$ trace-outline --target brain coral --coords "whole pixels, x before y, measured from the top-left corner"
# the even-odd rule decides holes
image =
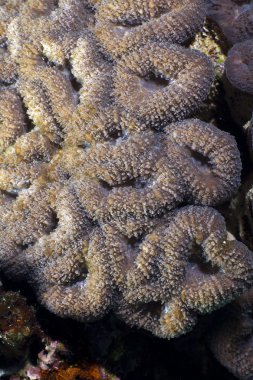
[[[252,280],[252,253],[227,233],[223,218],[213,209],[201,206],[213,206],[228,200],[240,184],[241,162],[235,140],[231,135],[196,119],[183,120],[197,110],[208,94],[213,78],[213,69],[209,59],[203,54],[179,45],[193,36],[203,23],[205,11],[204,0],[134,2],[70,0],[51,1],[28,0],[15,9],[15,17],[11,16],[4,29],[5,41],[3,53],[10,65],[0,66],[0,269],[14,279],[27,279],[34,288],[41,302],[60,316],[89,320],[100,317],[112,309],[128,323],[143,327],[159,336],[170,338],[186,332],[195,324],[197,315],[210,312],[228,302],[247,288]],[[180,209],[183,203],[197,205]]]
[[[252,378],[253,374],[253,348],[252,344],[253,328],[252,312],[253,310],[253,291],[251,289],[224,310],[221,324],[213,331],[210,341],[210,346],[217,359],[225,366],[237,377],[242,380],[247,380]]]
[[[95,33],[97,37],[108,51],[114,56],[122,55],[130,50],[134,50],[140,46],[147,45],[150,41],[176,43],[182,43],[194,35],[199,30],[203,23],[205,15],[205,3],[201,0],[184,0],[179,2],[175,0],[154,0],[150,2],[146,0],[140,1],[128,0],[126,1],[114,0],[103,1],[98,8],[96,18]]]
[[[122,230],[129,229],[130,235],[133,222],[135,220],[134,229],[140,227],[150,219],[175,207],[184,201],[209,205],[214,205],[228,199],[238,186],[240,179],[240,172],[241,166],[239,154],[234,139],[228,134],[219,130],[213,126],[197,120],[190,120],[182,122],[171,124],[165,129],[163,134],[147,132],[125,135],[117,139],[117,143],[111,142],[99,143],[85,150],[81,149],[76,159],[71,161],[71,167],[65,164],[66,169],[79,181],[75,188],[90,217],[101,222],[113,221]],[[175,167],[181,168],[175,172]]]
[[[223,218],[212,208],[191,206],[177,211],[168,224],[160,225],[138,243],[137,248],[128,246],[121,235],[115,242],[115,234],[109,238],[110,246],[109,250],[113,252],[115,258],[122,257],[117,263],[116,280],[122,288],[123,296],[117,307],[117,311],[122,318],[131,324],[146,328],[159,336],[170,338],[181,334],[195,324],[196,315],[206,313],[211,311],[232,299],[240,287],[245,285],[245,279],[250,284],[253,272],[250,268],[252,259],[248,249],[243,244],[236,241],[227,232]],[[240,263],[236,268],[234,263]]]
[[[207,97],[213,78],[213,69],[208,58],[196,51],[187,49],[175,45],[169,45],[158,43],[152,43],[142,47],[138,50],[123,56],[116,69],[115,88],[116,101],[129,113],[135,115],[139,121],[147,125],[151,125],[155,127],[160,127],[168,122],[179,120],[184,118],[198,108],[200,103]]]

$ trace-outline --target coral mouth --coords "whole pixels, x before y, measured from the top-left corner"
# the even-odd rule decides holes
[[[152,93],[153,92],[159,91],[168,86],[171,82],[171,80],[160,77],[155,76],[155,74],[152,74],[148,76],[148,77],[140,79],[140,82],[141,86],[147,90]]]
[[[124,20],[122,23],[118,22],[114,23],[113,29],[114,33],[118,35],[118,37],[124,37],[124,35],[130,32],[136,28],[141,26],[147,22],[149,22],[153,20],[154,19],[158,19],[165,14],[168,13],[168,9],[159,9],[153,14],[148,17],[138,19],[134,19]]]
[[[216,275],[219,271],[219,267],[216,265],[214,265],[210,262],[206,261],[206,260],[203,256],[202,249],[199,245],[195,245],[189,258],[187,268],[188,276],[193,278],[195,277],[212,275]]]
[[[129,33],[135,28],[141,25],[142,24],[138,24],[136,25],[127,26],[121,25],[115,25],[113,28],[114,33],[119,37],[122,38],[127,34]]]
[[[192,161],[197,164],[206,168],[212,169],[211,168],[211,164],[209,158],[205,156],[199,152],[196,151],[188,147],[187,149],[189,152],[191,156]]]
[[[160,318],[163,308],[163,306],[161,302],[159,301],[154,301],[146,304],[142,305],[142,311],[147,313],[153,317],[154,318]]]

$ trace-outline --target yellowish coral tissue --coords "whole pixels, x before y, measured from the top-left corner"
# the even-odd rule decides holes
[[[193,117],[208,95],[214,77],[212,63],[204,54],[186,47],[186,43],[201,28],[205,18],[205,0],[58,0],[0,1],[0,268],[11,279],[25,279],[32,285],[41,303],[58,315],[84,321],[100,318],[111,309],[128,324],[146,329],[159,337],[171,338],[186,333],[195,325],[198,315],[209,313],[234,299],[253,283],[253,257],[247,247],[235,240],[227,230],[223,217],[212,207],[230,199],[240,185],[241,164],[239,151],[233,136]]]

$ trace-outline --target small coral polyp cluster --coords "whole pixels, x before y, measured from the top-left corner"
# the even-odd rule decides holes
[[[13,279],[26,278],[34,288],[40,301],[50,310],[64,317],[70,317],[85,321],[101,317],[111,309],[129,324],[144,328],[161,337],[170,338],[183,334],[194,326],[198,315],[211,312],[232,300],[252,284],[252,253],[227,231],[223,217],[211,207],[228,200],[240,184],[241,161],[235,140],[231,135],[197,119],[186,119],[195,113],[207,96],[213,80],[213,68],[209,59],[201,53],[183,46],[201,27],[205,18],[205,5],[203,0],[103,1],[69,0],[52,1],[42,0],[12,1],[3,1],[3,14],[1,21],[1,53],[4,58],[1,63],[0,116],[0,190],[0,261],[2,270]]]

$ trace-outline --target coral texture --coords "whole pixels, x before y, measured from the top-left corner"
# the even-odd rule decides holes
[[[166,0],[142,1],[138,1],[128,0],[124,2],[117,0],[109,0],[101,3],[98,9],[96,20],[95,33],[97,37],[108,51],[114,56],[118,56],[129,51],[148,44],[150,41],[176,43],[182,43],[186,41],[196,33],[202,25],[205,17],[205,3],[201,0],[184,0],[179,2],[174,0],[170,1]]]
[[[238,42],[243,41],[247,39],[253,38],[253,6],[250,0],[246,0],[239,1],[237,0],[209,0],[208,5],[208,16],[216,22],[217,22],[228,41],[232,45]]]
[[[213,69],[209,59],[204,54],[178,45],[189,40],[201,26],[204,19],[204,0],[134,2],[70,0],[51,1],[29,0],[16,9],[16,17],[11,17],[5,27],[6,44],[4,53],[12,66],[0,67],[1,80],[0,95],[0,267],[12,279],[26,279],[34,288],[41,302],[60,316],[88,320],[101,317],[112,308],[127,322],[147,329],[159,336],[170,338],[186,332],[195,324],[197,315],[210,312],[228,302],[247,288],[252,280],[252,253],[243,245],[228,237],[222,217],[212,209],[199,206],[213,206],[228,200],[240,184],[241,162],[235,140],[231,135],[196,119],[182,120],[196,112],[207,96],[213,79]],[[183,203],[199,205],[179,210]],[[236,270],[231,266],[236,262]]]
[[[253,290],[251,289],[224,310],[221,324],[217,326],[212,335],[210,341],[210,346],[217,359],[237,377],[242,380],[250,379],[253,375],[253,348],[252,344],[253,332],[253,321],[252,317],[253,303]]]
[[[22,101],[16,90],[3,89],[0,93],[0,111],[1,115],[0,134],[0,189],[8,191],[14,191],[29,186],[36,177],[38,177],[52,157],[55,148],[53,144],[47,137],[42,135],[34,129],[29,131],[29,126],[26,122],[26,116],[22,106]]]
[[[253,37],[253,5],[251,1],[221,0],[210,0],[208,6],[208,17],[217,23],[227,39],[229,46],[233,46],[228,53],[228,57],[225,63],[225,69],[226,75],[229,81],[234,87],[242,92],[247,93],[252,95],[253,91],[253,87],[252,83],[253,73],[252,61],[253,53],[253,45],[252,41]]]
[[[229,198],[232,193],[236,190],[240,182],[240,174],[241,166],[239,154],[232,136],[219,130],[213,126],[196,120],[190,120],[171,124],[165,129],[163,134],[143,132],[136,134],[125,135],[117,139],[117,143],[108,142],[97,144],[84,152],[81,148],[76,161],[71,161],[71,168],[67,168],[78,181],[75,189],[90,217],[101,222],[114,222],[122,230],[130,228],[135,220],[135,228],[142,227],[148,220],[177,206],[183,201],[211,205],[218,204]],[[175,172],[175,167],[181,168]]]
[[[184,118],[197,109],[202,101],[206,98],[210,88],[213,77],[213,70],[212,66],[207,58],[198,52],[174,45],[169,45],[158,43],[151,43],[146,46],[126,55],[119,61],[116,69],[115,88],[116,102],[120,104],[128,113],[135,115],[138,120],[146,125],[151,125],[158,128],[168,122],[179,120]]]
[[[191,328],[195,324],[197,314],[203,314],[209,312],[226,303],[233,298],[240,288],[245,286],[245,279],[250,284],[252,280],[252,272],[251,268],[252,257],[248,249],[227,233],[224,219],[214,209],[202,207],[190,206],[177,211],[168,224],[160,225],[144,238],[136,247],[127,245],[122,235],[115,239],[115,232],[109,239],[109,251],[113,252],[117,266],[116,271],[116,281],[122,289],[123,297],[119,302],[117,313],[130,324],[145,328],[159,336],[169,338],[179,335]],[[122,257],[121,261],[117,260],[116,259]]]
[[[253,95],[253,39],[247,40],[236,44],[229,50],[228,57],[225,63],[225,68],[227,77],[231,84],[238,89],[243,92]]]

